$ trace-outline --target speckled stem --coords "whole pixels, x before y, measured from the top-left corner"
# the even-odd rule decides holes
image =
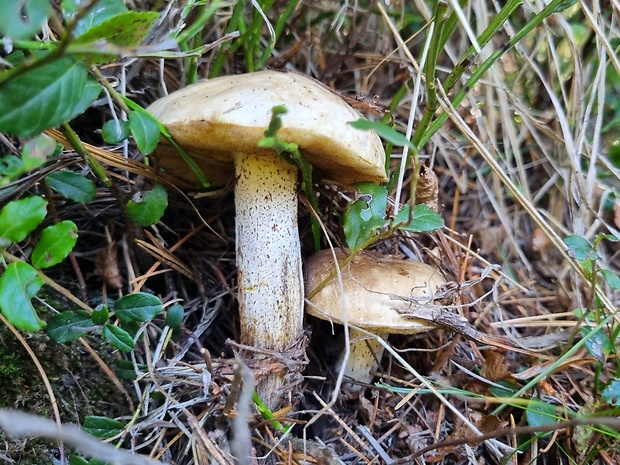
[[[236,176],[235,194],[237,257],[242,344],[278,352],[285,358],[293,353],[302,333],[303,305],[303,289],[302,267],[297,217],[297,197],[298,169],[277,155],[239,154],[235,156]],[[281,391],[296,373],[291,373],[286,369],[277,370],[272,366],[265,366],[267,373],[263,380],[258,380],[257,391],[266,405],[272,408],[279,406],[286,397],[286,393]]]
[[[345,368],[344,376],[359,382],[369,384],[373,380],[374,374],[378,369],[384,350],[384,346],[375,339],[370,337],[366,334],[350,328],[349,335],[351,341],[351,345],[349,358]],[[361,386],[348,383],[346,388],[353,392],[361,389]],[[341,369],[344,361],[344,352],[336,368]],[[389,334],[376,334],[386,341]]]

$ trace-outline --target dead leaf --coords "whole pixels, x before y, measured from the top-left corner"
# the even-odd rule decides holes
[[[109,287],[115,289],[121,289],[123,286],[123,282],[119,266],[116,246],[114,242],[110,242],[107,246],[102,249],[98,254],[95,261],[95,274]]]
[[[512,374],[508,369],[505,363],[503,354],[495,351],[488,351],[486,354],[485,361],[480,373],[485,378],[491,381],[500,381],[512,378]]]
[[[415,197],[415,204],[424,204],[437,213],[439,209],[438,202],[438,179],[435,173],[430,169],[424,166],[421,166],[420,171],[420,176],[416,188]]]

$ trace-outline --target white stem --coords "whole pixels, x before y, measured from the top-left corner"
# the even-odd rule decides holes
[[[277,155],[260,154],[238,154],[235,159],[237,177],[235,191],[237,257],[242,343],[261,349],[283,352],[290,348],[298,339],[302,331],[303,305],[303,288],[302,267],[297,219],[297,167],[285,161]],[[278,404],[279,390],[284,384],[284,372],[271,374],[265,383],[260,383],[256,390],[269,407]]]
[[[344,375],[354,380],[367,384],[371,382],[373,378],[373,373],[377,371],[381,359],[384,351],[384,346],[375,339],[350,327],[349,334],[351,342],[349,358],[346,364]],[[360,386],[354,385],[347,385],[348,390],[356,391],[360,389]],[[338,369],[342,369],[344,354],[338,364]],[[376,334],[380,337],[386,340],[389,334]]]

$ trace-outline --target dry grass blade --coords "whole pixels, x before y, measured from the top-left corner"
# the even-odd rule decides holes
[[[507,175],[502,167],[497,163],[496,159],[482,142],[471,130],[461,117],[450,104],[448,100],[444,96],[442,103],[444,109],[449,113],[452,120],[462,132],[471,142],[483,157],[495,174],[502,182],[502,183],[518,201],[539,228],[543,230],[556,249],[561,253],[563,257],[576,273],[581,276],[584,280],[588,281],[589,279],[582,266],[573,259],[569,253],[566,245],[557,233],[546,220],[524,195],[521,191]],[[601,287],[597,287],[597,296],[609,312],[616,313],[616,307]],[[620,314],[615,317],[620,321]]]

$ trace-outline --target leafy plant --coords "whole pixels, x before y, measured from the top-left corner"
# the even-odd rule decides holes
[[[353,250],[361,250],[377,239],[377,231],[383,229],[381,236],[388,235],[397,229],[409,232],[428,232],[440,229],[444,226],[444,221],[439,215],[424,204],[414,205],[413,209],[408,203],[394,215],[388,215],[388,191],[387,187],[367,182],[355,184],[356,191],[356,200],[349,205],[344,217],[344,231],[348,246]],[[392,146],[404,146],[414,149],[413,144],[401,133],[382,123],[361,119],[349,124],[358,129],[374,131]],[[414,162],[415,169],[419,169],[419,162]]]
[[[593,297],[590,307],[586,309],[576,309],[575,314],[588,324],[581,327],[580,332],[585,341],[585,345],[589,353],[597,362],[595,368],[597,375],[594,380],[594,391],[598,393],[600,389],[600,375],[607,360],[613,353],[615,360],[620,354],[618,340],[620,333],[620,327],[612,321],[605,326],[599,324],[606,319],[603,306],[598,304],[597,299]],[[620,291],[620,277],[611,270],[599,267],[597,262],[600,258],[597,249],[604,240],[618,243],[618,238],[610,234],[598,234],[592,245],[585,237],[574,235],[568,235],[564,240],[568,248],[569,254],[580,264],[589,283],[593,290],[597,287],[599,278],[612,290]],[[605,400],[614,399],[612,394],[619,381],[620,365],[618,365],[617,372],[611,379],[603,390]],[[592,325],[597,325],[593,329]]]

